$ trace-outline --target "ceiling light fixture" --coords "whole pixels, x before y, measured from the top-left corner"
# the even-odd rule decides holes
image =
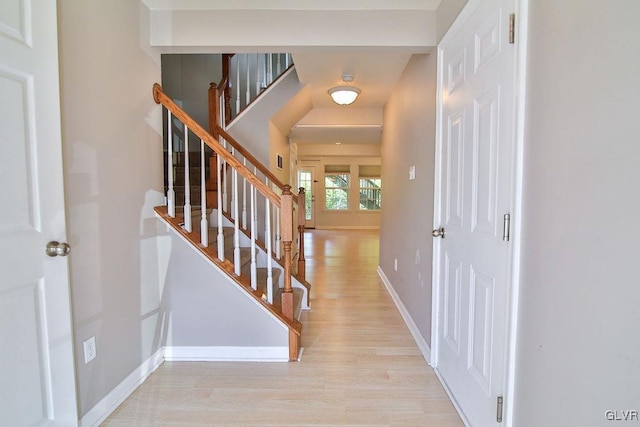
[[[361,92],[358,88],[351,86],[347,86],[343,85],[331,88],[328,92],[332,98],[334,102],[340,105],[344,106],[349,105],[355,101],[358,96]],[[348,83],[353,81],[353,74],[344,74],[342,77],[343,82]]]

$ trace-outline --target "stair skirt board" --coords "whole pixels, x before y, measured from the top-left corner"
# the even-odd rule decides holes
[[[267,347],[211,346],[207,347],[201,346],[167,346],[164,353],[165,361],[208,361],[212,362],[223,361],[271,362],[289,362],[289,348],[284,346],[278,347]],[[299,353],[302,354],[302,348]]]

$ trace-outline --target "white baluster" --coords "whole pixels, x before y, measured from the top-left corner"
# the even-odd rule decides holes
[[[255,201],[256,195],[256,189],[252,184],[250,187],[251,190],[250,213],[252,219],[251,230],[251,285],[254,290],[258,289],[257,288],[257,274],[256,251],[256,240],[257,238],[256,233],[257,219],[254,221],[256,214],[256,205]]]
[[[239,223],[238,219],[236,215],[233,216],[234,222],[234,271],[236,275],[241,275],[241,267],[240,238]],[[233,206],[234,212],[238,213],[238,174],[237,169],[233,168],[232,176],[232,180]]]
[[[175,218],[175,198],[174,181],[173,158],[173,142],[172,119],[172,113],[167,109],[167,121],[168,125],[167,134],[167,178],[168,182],[167,199],[168,213],[170,217]]]
[[[223,93],[221,97],[219,99],[219,120],[218,122],[222,128],[226,130],[226,105],[224,93]]]
[[[184,124],[185,158],[185,176],[184,187],[185,185],[184,193],[185,197],[184,212],[184,227],[187,232],[192,233],[191,203],[190,198],[190,170],[189,147],[189,138],[188,134],[189,130],[186,124]]]
[[[247,182],[246,178],[243,178],[243,186],[242,195],[243,199],[242,208],[242,226],[245,230],[248,229],[247,224]],[[243,163],[246,168],[247,165],[247,160],[248,159],[244,158]]]
[[[271,230],[271,221],[270,210],[271,208],[269,199],[265,197],[266,202],[265,209],[265,238],[267,257],[267,299],[270,304],[273,304],[273,296],[272,257]]]
[[[279,76],[280,76],[281,70],[281,54],[277,54],[277,71],[276,75]]]
[[[236,88],[235,93],[236,91],[236,109],[235,114],[237,115],[240,111],[240,97],[241,99],[240,92],[240,54],[236,54],[235,56],[236,60],[236,70],[237,76],[235,84]]]
[[[206,247],[208,246],[208,225],[206,209],[207,209],[206,202],[206,197],[207,193],[206,188],[206,179],[205,156],[205,145],[203,140],[201,138],[201,244]]]
[[[270,53],[265,55],[265,61],[267,61],[266,68],[265,66],[266,72],[266,84],[263,86],[268,86],[272,83],[273,79],[273,69],[272,62],[273,54]]]
[[[280,213],[280,209],[278,206],[274,206],[274,207],[276,214],[276,231],[275,242],[276,258],[280,260],[281,258],[281,230]]]
[[[228,193],[227,188],[228,190],[227,180],[228,176],[227,171],[227,164],[226,160],[222,160],[222,165],[221,172],[224,179],[224,184],[222,188],[222,208],[224,212],[229,212],[228,199]],[[226,149],[227,146],[225,138],[220,138],[223,147]],[[220,206],[217,207],[220,209]]]
[[[246,93],[246,97],[245,106],[249,104],[251,99],[251,88],[250,69],[249,62],[250,58],[249,54],[246,54],[246,59],[247,57],[246,64],[246,76],[247,80]]]
[[[263,70],[264,69],[260,67],[260,59],[261,55],[260,54],[256,54],[256,91],[255,93],[256,97],[257,97],[261,90],[262,83],[261,80],[262,75],[261,70]]]
[[[232,185],[230,214],[234,221],[236,221],[238,217],[238,192],[236,187],[237,183],[232,180]],[[235,157],[235,149],[232,145],[230,149],[230,154]],[[232,172],[236,173],[235,177],[237,178],[237,171],[234,167]],[[233,174],[232,177],[233,180]]]
[[[218,229],[217,242],[218,258],[221,262],[225,260],[224,247],[223,220],[223,216],[221,207],[222,205],[222,191],[221,168],[222,164],[221,162],[220,155],[216,155],[217,161],[216,169],[217,179],[217,225]]]

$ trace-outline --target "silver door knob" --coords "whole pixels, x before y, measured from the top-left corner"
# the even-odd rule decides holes
[[[71,247],[66,243],[60,243],[56,241],[51,241],[46,245],[46,249],[45,251],[47,255],[51,257],[62,256],[66,256],[71,252]]]
[[[440,228],[432,230],[432,236],[435,237],[440,237],[444,239],[445,237],[445,229],[442,227],[440,227]]]

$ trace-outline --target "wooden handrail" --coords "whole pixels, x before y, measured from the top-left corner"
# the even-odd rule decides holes
[[[236,152],[241,154],[245,158],[279,188],[284,191],[285,184],[283,183],[267,168],[220,126],[216,124],[216,132],[228,143],[233,146]],[[293,194],[294,202],[298,203],[297,195]]]
[[[211,82],[209,90],[209,124],[210,132],[215,138],[221,136],[239,153],[261,172],[282,191],[285,185],[266,167],[238,142],[220,126],[219,121],[220,114],[219,107],[219,100],[222,94],[226,93],[229,82],[228,76],[225,76],[218,84]],[[294,202],[298,203],[297,195],[293,194]]]
[[[153,86],[153,98],[156,103],[161,104],[183,123],[207,145],[231,166],[237,170],[240,174],[277,207],[281,207],[281,202],[280,197],[252,172],[230,153],[210,134],[189,116],[164,93],[160,84],[156,83]]]

